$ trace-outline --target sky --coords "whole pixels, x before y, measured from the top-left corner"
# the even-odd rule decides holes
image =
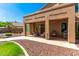
[[[4,22],[8,21],[9,22],[17,21],[18,22],[22,22],[23,20],[23,16],[28,14],[33,13],[37,11],[43,7],[44,7],[45,4],[43,3],[0,3],[0,21]]]

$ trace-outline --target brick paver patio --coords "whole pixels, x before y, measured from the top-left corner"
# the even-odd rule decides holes
[[[78,56],[79,56],[79,43],[77,44],[75,44],[69,43],[65,41],[51,40],[47,40],[43,38],[35,37],[24,36],[20,36],[18,37],[14,37],[2,39],[0,39],[0,42],[5,41],[13,41],[20,44],[25,50],[23,51],[29,52],[27,53],[31,56],[75,56],[73,55]],[[77,42],[78,42],[78,41],[77,40]]]
[[[15,42],[17,42],[24,47],[27,52],[30,56],[79,56],[79,50],[76,50],[68,48],[57,46],[43,43],[30,40],[15,40]]]

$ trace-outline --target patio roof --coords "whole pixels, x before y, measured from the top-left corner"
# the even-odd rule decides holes
[[[44,7],[38,11],[34,13],[23,16],[25,17],[23,18],[31,16],[42,13],[48,11],[50,11],[52,9],[53,10],[57,10],[55,9],[61,8],[72,5],[73,4],[75,3],[69,3],[63,4],[65,3],[61,4],[63,3],[59,4],[52,4],[50,3],[48,4]],[[47,6],[47,7],[46,8],[46,6]]]

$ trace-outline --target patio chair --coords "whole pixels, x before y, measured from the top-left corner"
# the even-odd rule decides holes
[[[57,31],[52,31],[50,35],[53,37],[57,37],[58,34]]]
[[[45,37],[45,32],[44,32],[39,36],[44,37]]]
[[[38,32],[34,32],[33,35],[33,36],[37,36],[35,37],[40,36]]]
[[[67,38],[68,34],[67,36],[67,31],[64,31],[63,34],[64,39],[68,39]]]

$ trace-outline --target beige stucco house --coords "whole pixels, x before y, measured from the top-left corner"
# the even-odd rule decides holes
[[[79,38],[77,38],[79,30],[79,20],[78,5],[79,7],[78,3],[49,3],[47,4],[42,8],[38,11],[32,14],[27,15],[23,17],[23,24],[24,22],[23,29],[24,35],[33,35],[33,34],[38,32],[40,34],[40,38],[41,36],[44,32],[44,38],[49,39],[47,40],[52,39],[53,41],[53,37],[62,38],[67,40],[65,41],[68,41],[70,43],[76,43],[76,40]],[[66,37],[66,38],[63,37],[67,36]],[[53,36],[54,35],[56,36]]]

